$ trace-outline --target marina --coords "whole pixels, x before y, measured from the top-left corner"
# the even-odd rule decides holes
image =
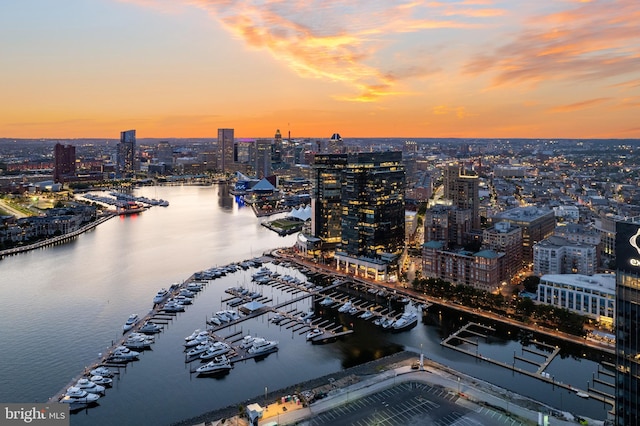
[[[143,323],[157,291],[194,275],[193,284],[207,281],[183,312],[156,312],[153,322],[163,326],[149,349],[141,352],[138,361],[111,364],[112,385],[96,405],[73,416],[72,425],[169,424],[262,395],[268,385],[270,398],[276,389],[291,389],[298,384],[404,350],[420,353],[433,360],[515,392],[595,418],[604,418],[607,408],[566,389],[561,402],[558,387],[526,375],[514,380],[510,370],[485,362],[469,363],[469,355],[441,346],[441,329],[448,336],[448,321],[457,320],[459,314],[446,314],[435,323],[423,308],[417,327],[398,334],[374,325],[377,315],[359,318],[368,311],[397,318],[402,310],[416,307],[401,302],[405,294],[378,294],[379,290],[338,274],[332,278],[345,280],[344,285],[298,301],[279,311],[305,314],[313,310],[312,324],[343,326],[354,332],[325,345],[312,345],[300,323],[288,328],[270,322],[279,314],[271,310],[218,331],[223,338],[237,332],[279,341],[279,350],[264,357],[239,362],[229,373],[200,377],[190,373],[195,364],[185,364],[184,338],[196,328],[206,330],[206,322],[215,312],[232,308],[221,300],[231,296],[225,289],[242,286],[272,300],[270,307],[304,294],[291,286],[257,284],[251,278],[260,268],[241,268],[239,259],[250,259],[279,247],[292,247],[294,237],[279,237],[258,224],[251,210],[238,205],[218,187],[175,185],[155,188],[147,187],[136,190],[138,194],[172,200],[170,209],[150,209],[142,215],[116,218],[72,241],[4,259],[0,264],[0,272],[6,285],[0,288],[3,299],[15,300],[15,285],[20,285],[21,299],[5,307],[0,322],[3,336],[1,373],[12,386],[0,388],[3,400],[47,401],[86,369],[87,373],[123,336],[121,327],[131,313],[138,313]],[[575,358],[562,349],[546,369],[558,380],[583,388],[587,380],[605,392],[607,388],[591,378],[607,381],[598,355]],[[283,261],[265,265],[282,276],[287,275],[325,287],[333,284],[311,270],[304,274],[301,267]],[[197,279],[210,265],[237,265],[236,271],[214,279]],[[489,357],[492,349],[508,355],[521,349],[518,342],[510,340],[494,347],[481,342],[482,354]],[[350,299],[356,308],[369,309],[358,314],[340,313],[336,310]],[[152,411],[139,409],[144,404],[159,407]],[[437,317],[437,309],[427,309]],[[333,300],[329,307],[321,302]]]

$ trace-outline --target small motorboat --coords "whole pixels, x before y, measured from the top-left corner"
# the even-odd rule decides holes
[[[199,358],[203,360],[208,360],[214,358],[218,356],[227,354],[231,351],[231,347],[227,344],[223,342],[215,342],[209,345],[207,349],[199,355]]]
[[[307,340],[311,340],[314,338],[319,336],[323,334],[323,331],[317,328],[311,330],[307,333],[306,338]]]

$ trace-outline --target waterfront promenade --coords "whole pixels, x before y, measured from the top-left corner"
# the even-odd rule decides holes
[[[64,243],[74,238],[75,238],[83,233],[93,229],[103,223],[117,215],[116,213],[107,212],[105,213],[94,221],[87,224],[75,231],[51,238],[49,238],[30,244],[3,250],[0,250],[0,259],[6,256],[14,255],[19,253],[44,247]]]

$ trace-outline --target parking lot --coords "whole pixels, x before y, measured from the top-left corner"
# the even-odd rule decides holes
[[[490,408],[472,404],[460,397],[456,393],[442,387],[416,382],[406,382],[379,392],[354,400],[305,420],[301,424],[312,426],[329,425],[338,425],[369,426],[373,425],[388,426],[429,425],[442,426],[451,425],[462,426],[493,425],[519,425],[523,424],[516,420]]]

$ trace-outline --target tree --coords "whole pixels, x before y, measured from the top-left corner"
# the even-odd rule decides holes
[[[525,290],[526,291],[530,293],[537,293],[538,283],[539,285],[540,279],[540,278],[532,275],[525,278],[522,283],[523,283]]]

